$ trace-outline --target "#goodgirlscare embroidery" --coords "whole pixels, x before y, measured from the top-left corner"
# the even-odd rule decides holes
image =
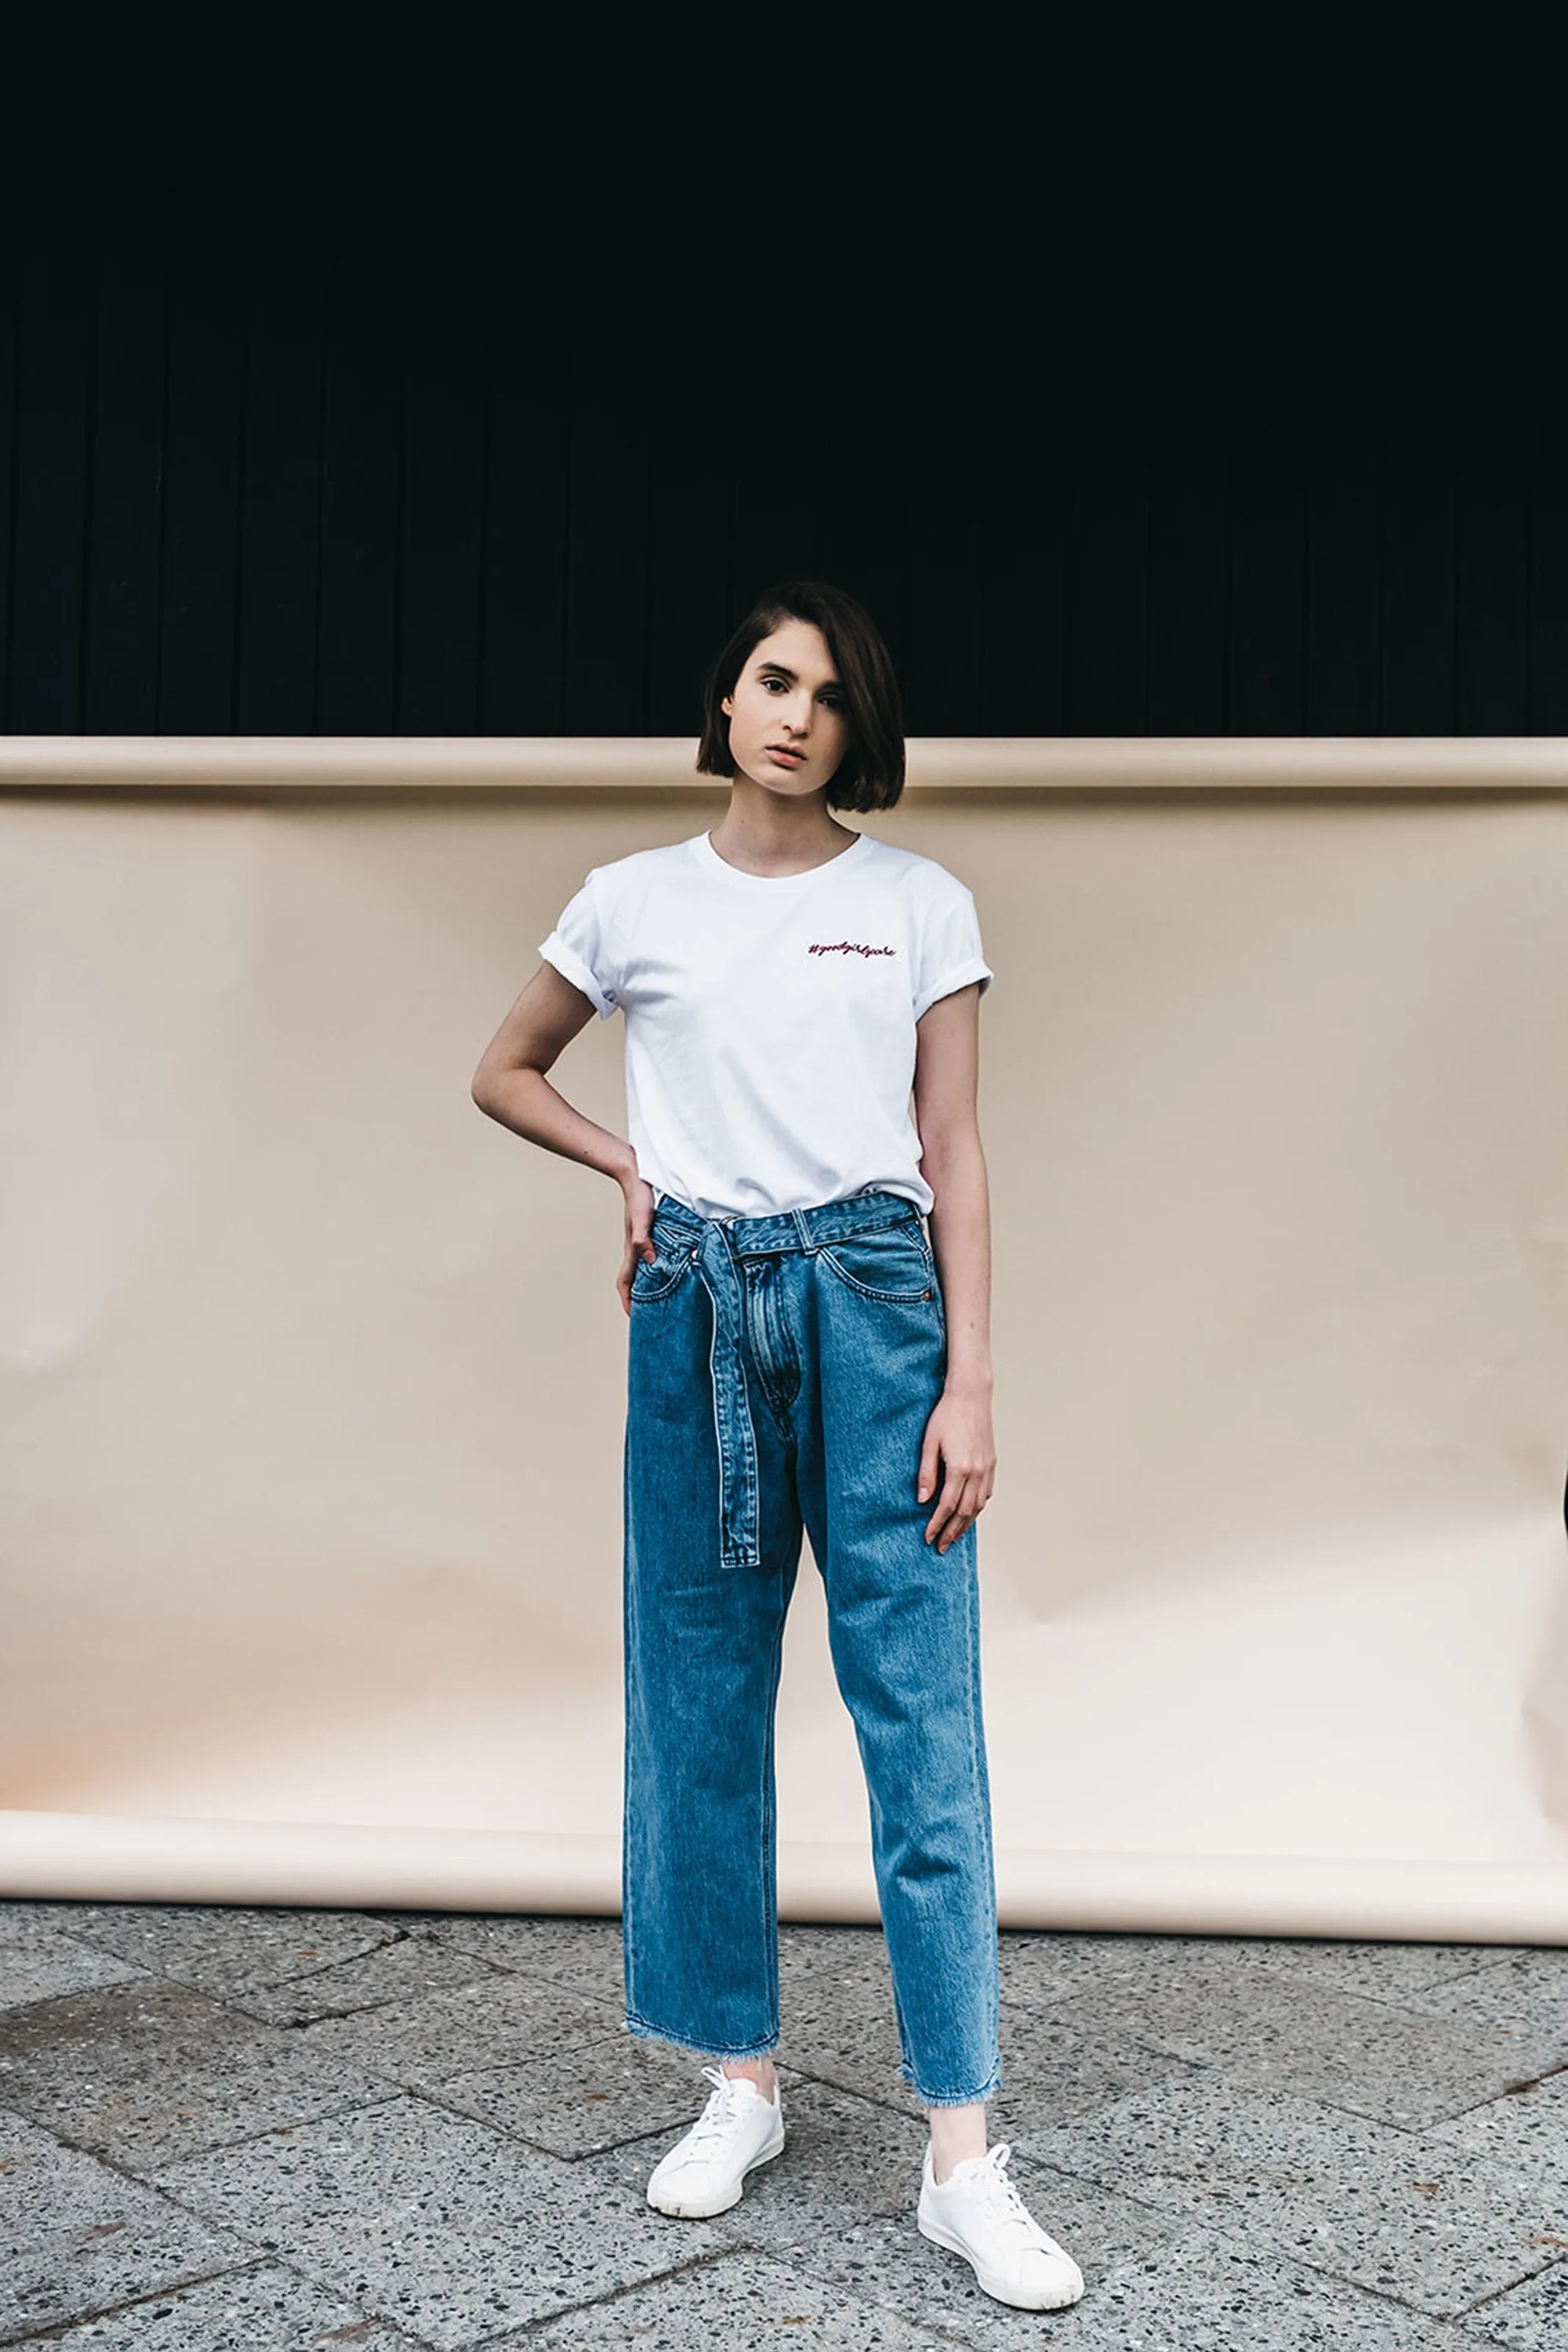
[[[855,953],[864,956],[893,956],[898,951],[891,946],[875,946],[846,940],[835,943],[812,943],[806,951],[812,956],[832,953]]]

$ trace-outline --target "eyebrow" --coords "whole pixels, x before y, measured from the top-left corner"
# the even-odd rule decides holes
[[[794,683],[799,682],[797,674],[780,662],[767,661],[761,665],[761,672],[775,674]],[[842,690],[841,682],[837,677],[834,677],[822,681],[822,688],[832,688]]]

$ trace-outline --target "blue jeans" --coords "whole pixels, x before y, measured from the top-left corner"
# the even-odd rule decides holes
[[[997,1947],[989,1798],[982,1715],[975,1528],[941,1553],[922,1538],[934,1504],[915,1499],[921,1445],[945,1377],[946,1333],[939,1278],[919,1212],[905,1197],[880,1191],[785,1213],[715,1222],[661,1194],[652,1221],[656,1259],[639,1262],[632,1286],[625,1462],[626,1758],[624,1887],[627,2023],[632,2032],[718,2058],[763,2056],[778,2040],[773,1722],[783,1634],[805,1530],[824,1580],[834,1669],[860,1747],[904,2077],[928,2106],[987,2099],[999,2087]]]

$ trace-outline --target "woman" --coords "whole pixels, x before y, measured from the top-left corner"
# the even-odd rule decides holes
[[[923,2233],[970,2260],[987,2292],[1021,2308],[1058,2308],[1083,2293],[1079,2267],[1029,2217],[986,2134],[984,2102],[998,2089],[996,1930],[981,1695],[974,1523],[993,1490],[987,1176],[975,1118],[978,1001],[989,982],[971,892],[937,863],[842,825],[831,812],[890,808],[904,786],[899,694],[885,644],[865,611],[831,586],[793,582],[764,595],[721,656],[710,680],[698,771],[732,780],[728,809],[713,830],[595,868],[539,950],[543,960],[483,1056],[472,1087],[479,1108],[526,1139],[612,1177],[626,1202],[619,1292],[630,1322],[625,1469],[626,1756],[624,1919],[628,2029],[707,2057],[712,2093],[696,2125],[654,2169],[647,2195],[665,2213],[709,2217],[738,2200],[747,2172],[780,2153],[773,1727],[782,1638],[805,1527],[825,1584],[834,1664],[862,1754],[904,2073],[931,2122],[917,2215]],[[546,1076],[574,1034],[620,1008],[626,1013],[628,1142],[574,1111]]]

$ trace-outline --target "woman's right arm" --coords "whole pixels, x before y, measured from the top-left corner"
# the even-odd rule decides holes
[[[654,1202],[653,1188],[640,1178],[631,1145],[574,1109],[550,1082],[547,1074],[564,1049],[595,1014],[592,1001],[547,962],[542,961],[514,1003],[480,1059],[472,1082],[472,1098],[482,1111],[527,1140],[606,1174],[619,1184],[625,1200],[625,1251],[616,1286],[626,1312],[630,1313],[630,1286],[638,1256],[654,1255],[650,1236]]]

